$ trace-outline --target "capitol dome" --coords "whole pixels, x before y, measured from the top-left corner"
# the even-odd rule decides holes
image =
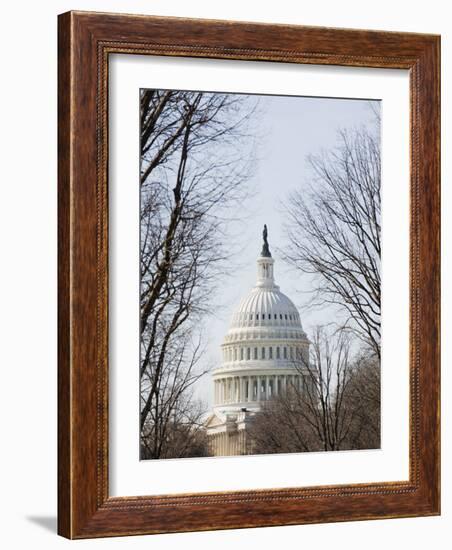
[[[271,287],[262,287],[256,286],[240,303],[232,319],[231,328],[238,328],[252,326],[296,326],[301,329],[300,317],[296,308],[292,301],[284,294],[280,291],[278,286],[274,285]]]
[[[213,371],[214,393],[214,410],[225,415],[249,411],[256,412],[260,410],[263,401],[269,400],[287,389],[291,384],[300,389],[303,372],[303,364],[307,365],[309,346],[309,342],[302,327],[299,313],[293,302],[281,292],[274,279],[274,260],[271,255],[267,239],[267,231],[265,226],[264,231],[264,243],[261,254],[257,260],[257,280],[255,286],[240,302],[234,313],[222,346],[223,361],[221,365]]]

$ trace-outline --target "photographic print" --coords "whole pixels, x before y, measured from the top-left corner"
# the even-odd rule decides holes
[[[236,94],[203,91],[140,89],[140,456],[141,460],[380,449],[381,202],[380,131],[380,100]]]

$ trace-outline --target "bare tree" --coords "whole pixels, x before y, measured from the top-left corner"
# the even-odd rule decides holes
[[[381,388],[380,365],[375,355],[371,355],[367,353],[359,356],[356,360],[351,372],[350,380],[346,392],[345,399],[353,411],[352,425],[344,446],[349,449],[372,449],[380,447],[381,439]]]
[[[152,408],[144,426],[142,430],[141,447],[141,455],[142,459],[156,458],[180,458],[194,456],[208,456],[209,452],[206,433],[203,427],[203,422],[205,407],[201,401],[194,399],[193,392],[186,389],[172,402],[170,398],[167,403],[161,404],[160,408]],[[156,411],[161,414],[156,415]],[[165,414],[161,413],[164,409]]]
[[[292,393],[296,394],[298,401],[302,402],[307,412],[305,419],[307,424],[317,435],[325,451],[332,450],[339,450],[348,434],[353,413],[344,397],[350,380],[351,358],[351,344],[349,334],[342,330],[336,332],[332,337],[328,337],[324,328],[317,327],[311,339],[310,357],[307,362],[299,359],[297,368],[301,374],[307,371],[308,375],[303,377],[303,383],[301,388],[292,388]]]
[[[286,206],[288,213],[287,231],[289,244],[284,255],[287,262],[304,273],[312,275],[315,283],[312,304],[320,306],[334,304],[347,314],[346,326],[353,331],[380,357],[380,322],[381,284],[380,269],[381,247],[381,209],[380,188],[381,172],[379,139],[368,130],[340,133],[340,144],[336,150],[308,158],[314,176],[308,193],[298,190],[291,194]]]
[[[299,399],[299,395],[287,388],[284,392],[272,397],[267,401],[261,404],[261,410],[255,414],[250,423],[249,431],[250,453],[255,454],[267,454],[320,451],[324,450],[317,432],[309,427],[305,419],[314,420],[305,401]]]
[[[254,418],[250,432],[253,443],[253,453],[278,453],[316,451],[333,451],[349,449],[379,448],[379,377],[379,369],[375,369],[375,362],[353,359],[351,352],[350,332],[341,329],[331,336],[321,327],[317,327],[313,336],[309,360],[299,358],[294,364],[303,383],[293,383],[283,392],[264,403],[262,410]],[[373,384],[367,383],[373,377]]]
[[[141,409],[142,457],[149,458],[184,456],[201,452],[199,446],[200,410],[193,398],[193,385],[207,370],[200,367],[203,350],[200,331],[203,317],[209,310],[209,298],[214,290],[219,275],[225,268],[224,261],[230,252],[225,237],[224,218],[229,209],[244,198],[244,183],[250,174],[250,137],[247,131],[255,105],[244,96],[179,91],[143,90],[141,96],[141,391]]]

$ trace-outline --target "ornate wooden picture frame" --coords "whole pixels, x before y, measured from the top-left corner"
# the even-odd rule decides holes
[[[431,35],[200,20],[82,12],[70,12],[59,16],[58,191],[59,224],[58,267],[59,316],[58,321],[58,454],[58,532],[67,538],[78,538],[282,525],[432,515],[440,514],[440,339],[440,122],[440,37]],[[109,497],[108,470],[109,457],[108,434],[108,234],[108,101],[109,55],[120,54],[173,56],[409,70],[410,85],[410,410],[409,481],[156,496]]]

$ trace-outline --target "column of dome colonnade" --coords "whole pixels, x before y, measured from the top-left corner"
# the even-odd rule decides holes
[[[298,366],[296,374],[276,374],[249,376],[222,377],[214,380],[214,406],[230,404],[245,405],[248,403],[264,401],[279,395],[290,387],[302,391],[302,374],[298,373]]]

